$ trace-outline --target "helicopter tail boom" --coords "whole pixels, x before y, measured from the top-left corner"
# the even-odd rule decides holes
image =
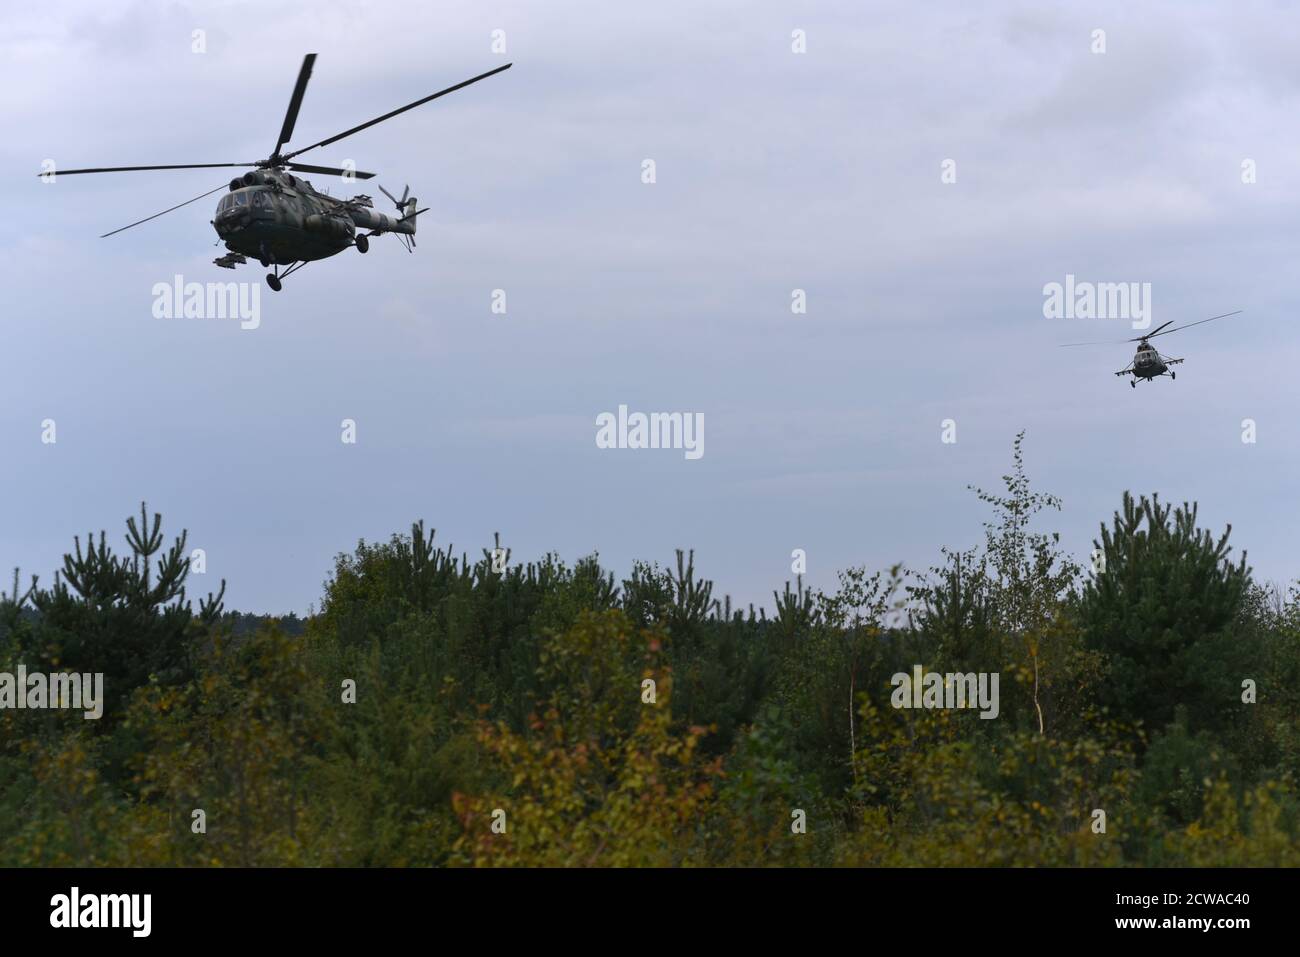
[[[375,211],[369,197],[359,196],[341,205],[356,227],[370,231],[357,239],[359,248],[371,236],[386,233],[396,233],[409,253],[414,251],[418,215],[428,210],[418,208],[418,200],[410,195],[409,186],[405,187],[400,201],[379,184],[379,189],[393,202],[399,215],[391,215]]]
[[[384,233],[388,232],[414,235],[416,231],[416,221],[414,217],[408,219],[405,215],[401,216],[395,216],[379,212],[367,207],[353,207],[348,210],[351,219],[358,228],[368,230],[373,233]],[[413,209],[413,199],[411,205]]]

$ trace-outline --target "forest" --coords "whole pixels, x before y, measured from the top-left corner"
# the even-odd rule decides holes
[[[517,561],[497,544],[474,557],[440,545],[425,524],[336,556],[313,614],[283,621],[224,610],[223,590],[193,599],[186,534],[169,535],[145,504],[127,523],[124,551],[108,533],[77,539],[54,576],[15,574],[0,598],[0,671],[103,673],[102,718],[57,708],[0,709],[0,866],[544,866],[549,867],[1300,866],[1300,592],[1256,580],[1229,532],[1199,528],[1195,504],[1169,505],[1156,494],[1126,494],[1100,526],[1092,554],[1073,557],[1045,526],[1063,503],[1029,485],[1020,435],[1001,488],[971,491],[985,522],[957,534],[978,547],[940,552],[929,569],[848,567],[830,592],[806,588],[797,575],[774,591],[770,608],[735,608],[697,568],[690,550],[616,574],[594,556]],[[924,672],[997,674],[998,708],[897,707],[892,678]]]

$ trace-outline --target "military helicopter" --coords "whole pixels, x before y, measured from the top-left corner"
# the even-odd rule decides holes
[[[1161,354],[1147,341],[1157,336],[1165,335],[1215,320],[1240,314],[1242,309],[1170,329],[1166,329],[1173,321],[1166,322],[1151,332],[1134,339],[1086,342],[1062,344],[1062,347],[1128,343],[1137,342],[1138,346],[1133,360],[1126,368],[1115,373],[1116,377],[1131,376],[1130,385],[1135,389],[1137,380],[1142,379],[1150,381],[1159,376],[1168,374],[1172,381],[1176,378],[1176,373],[1169,367],[1184,362],[1184,358],[1172,358]]]
[[[371,197],[360,194],[344,201],[321,192],[288,171],[370,180],[374,173],[291,162],[299,154],[327,145],[510,68],[509,63],[442,90],[314,144],[288,152],[281,152],[291,137],[317,54],[304,57],[275,147],[268,158],[254,162],[189,164],[46,170],[41,176],[133,171],[233,167],[255,167],[249,172],[187,201],[101,236],[108,237],[185,206],[225,188],[229,191],[218,203],[212,224],[229,252],[213,261],[219,267],[233,269],[251,257],[274,270],[265,277],[272,290],[281,291],[282,280],[309,262],[325,259],[353,246],[363,255],[369,248],[369,237],[387,233],[396,234],[410,252],[415,245],[416,217],[429,208],[419,209],[407,186],[399,200],[380,185],[379,189],[395,204],[400,215],[396,217],[374,211]]]

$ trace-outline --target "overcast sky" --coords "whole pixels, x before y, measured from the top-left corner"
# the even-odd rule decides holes
[[[811,584],[830,587],[839,567],[933,564],[941,548],[977,544],[987,512],[965,486],[996,487],[1021,428],[1032,482],[1065,502],[1046,524],[1081,559],[1127,489],[1200,503],[1202,525],[1232,531],[1261,579],[1300,577],[1295,541],[1300,458],[1293,303],[1300,252],[1300,11],[1284,4],[607,2],[313,3],[7,3],[0,14],[3,201],[0,272],[9,295],[0,344],[0,563],[49,578],[75,534],[106,528],[117,541],[141,498],[209,557],[194,593],[228,579],[227,607],[277,614],[317,604],[335,553],[424,521],[474,556],[496,532],[525,561],[552,549],[571,561],[594,550],[622,575],[636,557],[671,562],[674,547],[695,547],[698,567],[738,602],[766,602],[789,574],[792,549],[806,549]],[[319,54],[291,145],[305,145],[510,60],[513,69],[302,158],[377,171],[369,184],[310,177],[336,194],[409,186],[424,207],[414,255],[389,236],[302,269],[277,294],[260,285],[261,325],[152,316],[155,282],[261,280],[261,267],[216,268],[215,195],[107,240],[98,235],[224,183],[229,173],[201,170],[37,179],[40,168],[259,160],[272,150],[303,54]],[[1246,311],[1154,343],[1185,360],[1177,378],[1131,388],[1113,374],[1131,361],[1132,345],[1060,350],[1059,343],[1135,336],[1127,319],[1045,319],[1043,286],[1070,275],[1086,281],[1151,283],[1154,325]],[[704,452],[597,449],[596,417],[618,409],[704,413]],[[342,419],[356,420],[357,444],[341,442]],[[792,290],[806,290],[807,314],[791,312]],[[491,313],[494,289],[506,291],[506,315]],[[41,442],[45,419],[55,420],[57,443]],[[804,30],[807,53],[792,52],[792,31]],[[956,422],[956,443],[942,442],[944,419]],[[1243,419],[1255,420],[1256,442],[1243,443]],[[642,183],[643,160],[655,161],[656,182]]]

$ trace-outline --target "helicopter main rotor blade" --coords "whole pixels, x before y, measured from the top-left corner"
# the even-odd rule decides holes
[[[278,140],[271,154],[272,157],[278,156],[281,148],[291,138],[317,53],[310,53],[305,56],[298,75]]]
[[[219,186],[200,195],[141,220],[102,235],[100,238],[104,238],[149,221],[194,202],[220,190],[227,189],[229,184],[224,183]]]
[[[1239,310],[1217,316],[1169,329],[1164,328],[1172,324],[1172,320],[1161,325],[1155,331],[1133,339],[1097,341],[1061,344],[1060,347],[1066,347],[1096,345],[1113,345],[1144,341],[1159,335],[1164,335],[1207,322],[1240,314],[1243,310]]]
[[[1167,334],[1218,319],[1229,317],[1235,315],[1240,314],[1244,310],[1239,310],[1226,314],[1224,314],[1181,326],[1162,332],[1152,333],[1150,337]]]
[[[223,163],[135,166],[123,167],[89,168],[65,170],[56,168],[49,172],[56,176],[95,173],[131,171],[145,171],[181,169],[242,167],[255,167],[258,163]],[[37,176],[49,175],[46,173],[41,173]]]
[[[286,168],[295,171],[327,175],[350,176],[360,179],[366,179],[373,178],[376,174],[368,172],[327,167],[296,163],[286,163]]]
[[[1172,319],[1160,326],[1155,330],[1145,335],[1128,340],[1126,341],[1133,342],[1143,341],[1153,336],[1159,334],[1161,330],[1167,326],[1172,324]]]
[[[1094,341],[1058,344],[1058,347],[1071,347],[1080,346],[1103,345],[1114,345],[1127,343],[1134,340],[1104,340],[1100,341]]]
[[[509,63],[447,88],[333,136],[317,143],[288,153],[282,158],[287,160],[309,150],[330,144],[447,94],[458,90],[510,68],[513,64]]]

